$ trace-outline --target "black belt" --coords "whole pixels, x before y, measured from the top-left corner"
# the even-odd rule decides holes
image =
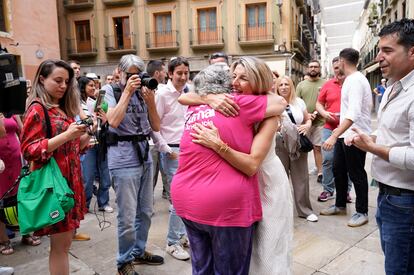
[[[168,144],[169,147],[177,147],[177,148],[181,145],[177,144]]]
[[[380,193],[391,195],[399,196],[402,194],[414,194],[414,190],[411,190],[400,188],[395,187],[384,184],[385,183],[378,182]]]

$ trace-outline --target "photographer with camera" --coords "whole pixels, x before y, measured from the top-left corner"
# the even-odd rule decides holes
[[[153,209],[152,166],[152,160],[149,150],[148,138],[152,130],[159,131],[160,122],[155,105],[153,88],[154,81],[142,73],[145,67],[141,58],[131,54],[122,56],[118,65],[121,78],[120,83],[106,85],[102,88],[107,92],[105,98],[109,107],[107,115],[109,124],[106,141],[108,146],[108,166],[114,183],[118,213],[118,253],[117,260],[118,274],[126,274],[130,275],[137,274],[134,270],[133,264],[142,264],[159,265],[165,261],[161,256],[153,255],[145,250]]]

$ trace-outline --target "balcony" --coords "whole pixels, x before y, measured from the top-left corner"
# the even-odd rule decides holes
[[[128,34],[124,36],[116,36],[112,35],[108,36],[105,36],[105,49],[108,55],[115,55],[134,54],[136,53],[135,36],[135,34]]]
[[[274,22],[267,22],[265,23],[259,23],[258,25],[252,26],[245,24],[238,25],[238,40],[240,46],[260,46],[273,45],[274,43],[275,32],[274,29]]]
[[[190,46],[194,49],[204,49],[223,48],[224,46],[223,31],[223,27],[208,27],[204,28],[196,28],[190,29]]]
[[[126,6],[130,5],[134,3],[134,0],[102,0],[103,4],[108,7]]]
[[[301,26],[303,31],[308,39],[312,42],[314,42],[314,29],[312,25],[310,24],[312,23],[309,19],[308,17],[303,14],[303,21]]]
[[[299,54],[305,59],[309,60],[311,59],[310,52],[310,41],[308,40],[301,27],[299,27],[296,33],[293,34],[292,41],[293,47],[292,47],[295,52]]]
[[[96,38],[92,36],[90,40],[78,41],[79,40],[73,38],[69,39],[67,39],[67,46],[68,56],[72,58],[76,57],[77,58],[82,58],[93,57],[97,56],[96,39]]]
[[[298,8],[299,7],[300,7],[304,5],[304,0],[297,0],[295,1]]]
[[[83,10],[92,9],[94,6],[94,0],[64,0],[64,7],[68,10]]]
[[[146,46],[148,51],[153,52],[173,51],[177,51],[179,48],[179,43],[177,40],[178,35],[178,31],[172,31],[150,32],[146,33]]]

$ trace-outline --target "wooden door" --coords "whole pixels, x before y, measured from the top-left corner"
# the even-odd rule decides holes
[[[198,29],[197,33],[198,37],[198,44],[203,44],[216,43],[218,40],[217,17],[216,19],[216,8],[210,8],[208,9],[202,9],[198,10]]]
[[[77,52],[91,52],[92,50],[92,44],[90,30],[90,24],[89,20],[84,20],[82,21],[75,21],[76,39],[76,46]]]
[[[155,47],[162,47],[171,46],[173,43],[172,27],[171,24],[172,24],[171,19],[171,13],[161,13],[155,15],[155,20],[156,32],[154,33],[154,37]]]
[[[259,40],[267,38],[266,19],[266,3],[259,3],[261,4],[246,5],[247,12],[246,33],[247,40]]]

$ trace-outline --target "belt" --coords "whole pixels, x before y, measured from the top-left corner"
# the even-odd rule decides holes
[[[177,147],[177,148],[181,145],[177,144],[168,144],[169,147]]]
[[[384,184],[385,183],[378,182],[380,193],[391,195],[399,196],[402,194],[414,194],[414,190],[411,190],[400,188],[395,187]]]

